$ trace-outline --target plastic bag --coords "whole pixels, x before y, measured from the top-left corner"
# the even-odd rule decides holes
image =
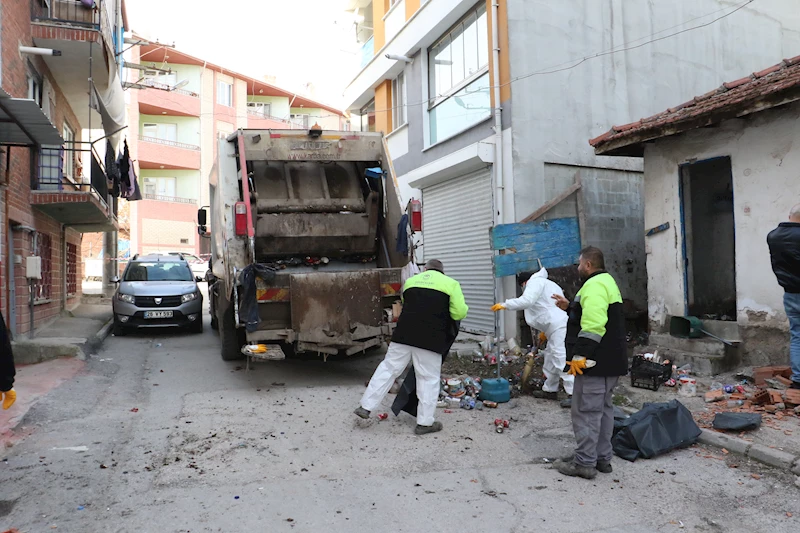
[[[757,413],[735,413],[726,412],[722,413],[717,413],[713,421],[713,427],[720,430],[743,431],[753,430],[760,427],[762,420],[762,415]]]
[[[612,439],[613,452],[621,458],[633,462],[639,457],[648,458],[656,457],[674,449],[686,447],[695,443],[702,432],[694,421],[690,411],[676,399],[666,403],[646,403],[642,409],[625,420],[615,420],[615,433]]]

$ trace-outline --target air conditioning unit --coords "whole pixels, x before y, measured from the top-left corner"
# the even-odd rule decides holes
[[[42,262],[41,257],[37,256],[30,256],[26,258],[26,278],[31,279],[36,279],[40,280],[42,277]]]

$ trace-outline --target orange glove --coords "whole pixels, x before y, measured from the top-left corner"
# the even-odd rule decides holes
[[[5,410],[9,409],[16,401],[16,393],[13,388],[4,392],[0,392],[0,398],[2,398],[2,408]]]
[[[491,308],[491,311],[496,312],[503,310],[507,309],[506,308],[503,304],[499,303],[495,303]]]
[[[547,336],[542,332],[540,332],[538,338],[539,342],[541,343],[546,341],[547,340]]]

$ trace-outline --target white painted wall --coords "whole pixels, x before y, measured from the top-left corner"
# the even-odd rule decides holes
[[[398,0],[390,9],[384,17],[385,31],[385,41],[388,42],[392,40],[397,33],[398,33],[405,23],[405,0]]]
[[[401,157],[409,152],[409,148],[408,137],[409,133],[409,129],[407,125],[404,125],[394,131],[386,136],[390,157],[394,159]]]
[[[649,315],[652,324],[663,325],[669,315],[684,315],[684,277],[680,209],[678,165],[694,159],[701,160],[723,156],[731,156],[734,196],[737,302],[738,323],[742,326],[755,324],[786,328],[786,318],[782,301],[783,293],[772,272],[766,235],[781,222],[787,220],[789,210],[800,197],[800,102],[778,109],[761,112],[746,119],[738,119],[725,122],[719,128],[698,130],[647,145],[644,161],[645,177],[645,226],[649,229],[669,221],[671,229],[648,238],[646,243],[647,255]]]

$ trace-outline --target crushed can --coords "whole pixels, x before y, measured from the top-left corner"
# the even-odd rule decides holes
[[[486,400],[482,402],[484,407],[491,408],[496,408],[498,407],[498,403],[493,401]]]
[[[382,413],[378,415],[378,419],[382,421],[387,420],[389,416],[388,413]]]

